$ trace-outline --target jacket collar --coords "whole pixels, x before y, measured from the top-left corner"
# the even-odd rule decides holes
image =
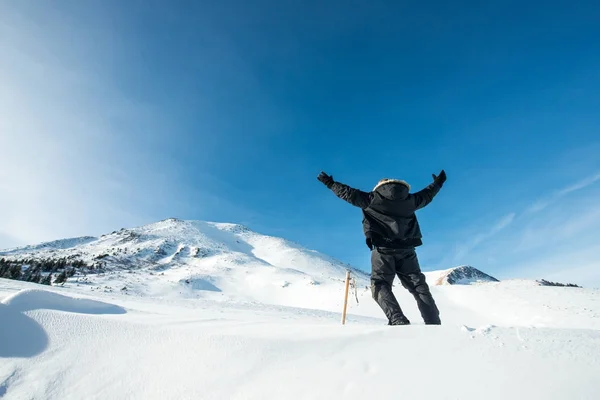
[[[393,179],[384,179],[378,183],[373,189],[373,191],[377,190],[380,187],[384,185],[393,183],[405,185],[408,189],[410,192],[410,186],[407,182],[403,180]]]

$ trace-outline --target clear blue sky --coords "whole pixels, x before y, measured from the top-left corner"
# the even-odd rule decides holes
[[[432,173],[447,170],[448,183],[429,207],[418,214],[425,239],[419,253],[424,270],[470,264],[499,277],[546,277],[600,285],[600,38],[600,5],[596,2],[544,2],[240,1],[115,1],[3,2],[0,7],[3,17],[0,39],[6,59],[0,72],[12,91],[1,98],[5,107],[4,144],[30,152],[23,139],[29,135],[40,156],[54,149],[62,156],[31,157],[30,163],[0,176],[7,188],[17,183],[27,194],[12,202],[3,199],[7,223],[0,231],[0,246],[69,235],[99,234],[126,225],[146,223],[169,217],[238,222],[260,232],[282,236],[369,270],[369,253],[362,236],[360,211],[338,200],[315,179],[322,169],[344,183],[369,191],[381,177],[405,178],[416,190],[430,183]]]

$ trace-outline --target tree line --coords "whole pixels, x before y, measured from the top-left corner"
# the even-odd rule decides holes
[[[567,284],[556,282],[548,281],[544,279],[538,280],[538,282],[541,286],[548,286],[565,287],[582,288],[579,285],[571,283],[565,283]]]
[[[78,271],[87,272],[101,272],[102,268],[102,264],[88,264],[81,260],[67,260],[66,258],[56,259],[45,259],[41,260],[35,259],[10,259],[2,258],[0,261],[0,278],[24,281],[47,285],[58,284],[63,284],[70,277],[74,276]]]

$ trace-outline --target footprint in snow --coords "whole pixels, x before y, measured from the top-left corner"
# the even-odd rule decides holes
[[[487,325],[476,328],[473,328],[466,325],[462,325],[461,327],[461,331],[466,332],[471,334],[471,338],[474,338],[476,334],[477,335],[482,335],[486,336],[490,334],[493,328],[497,326],[489,324],[491,325]]]

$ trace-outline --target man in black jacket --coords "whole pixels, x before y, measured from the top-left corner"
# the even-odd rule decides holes
[[[422,236],[415,212],[429,204],[439,191],[446,179],[446,174],[444,170],[437,176],[432,174],[433,182],[421,191],[411,194],[409,184],[402,180],[388,179],[380,180],[371,193],[364,192],[333,180],[333,177],[321,172],[318,179],[336,194],[334,195],[363,210],[363,228],[367,245],[372,250],[371,259],[372,266],[371,281],[372,295],[387,317],[390,325],[406,325],[410,324],[392,291],[392,283],[397,275],[403,287],[414,296],[425,324],[440,324],[439,312],[419,265],[415,249],[422,244]]]

